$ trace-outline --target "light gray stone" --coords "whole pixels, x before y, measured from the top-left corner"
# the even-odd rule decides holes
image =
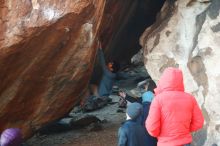
[[[206,121],[203,129],[200,131],[194,134],[194,145],[199,146],[208,146],[214,144],[220,145],[220,129],[219,131],[220,117],[220,72],[219,62],[220,54],[220,34],[219,30],[220,16],[220,0],[215,0],[211,1],[207,0],[176,0],[178,1],[167,0],[155,24],[146,30],[141,37],[140,41],[144,50],[144,54],[145,66],[152,78],[157,81],[166,67],[173,66],[178,67],[183,70],[185,87],[186,92],[192,93],[196,98],[202,110]],[[158,35],[160,36],[158,41]]]

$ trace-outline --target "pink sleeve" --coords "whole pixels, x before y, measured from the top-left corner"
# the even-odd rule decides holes
[[[201,109],[199,107],[197,102],[193,96],[194,107],[193,108],[192,119],[190,127],[190,131],[192,131],[190,132],[198,130],[202,128],[204,123],[204,117],[203,117]]]
[[[145,122],[145,126],[149,134],[154,137],[158,137],[160,134],[161,125],[160,120],[161,122],[160,118],[161,120],[161,110],[160,110],[161,108],[158,100],[156,96],[151,104],[148,117],[147,118]]]

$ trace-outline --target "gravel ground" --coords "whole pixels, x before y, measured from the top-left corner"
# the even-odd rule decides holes
[[[102,130],[96,131],[91,131],[91,128],[87,127],[80,129],[69,129],[68,131],[62,132],[57,132],[49,134],[37,134],[25,142],[25,145],[30,146],[116,146],[117,144],[117,135],[118,129],[123,121],[125,120],[125,115],[124,110],[123,108],[123,112],[117,112],[118,108],[118,106],[117,101],[118,103],[119,97],[116,95],[112,95],[110,96],[113,100],[113,102],[117,102],[114,104],[109,104],[101,109],[91,112],[85,114],[93,115],[106,122],[101,124],[102,128]],[[119,87],[124,89],[128,91],[129,90],[136,87],[137,83],[145,78],[146,78],[147,74],[144,68],[145,67],[138,67],[134,68],[128,68],[125,73],[126,77],[126,79],[118,81],[117,84]],[[74,113],[70,113],[71,116],[75,116]]]
[[[102,120],[105,120],[106,122],[102,124],[102,130],[98,131],[91,131],[89,127],[87,127],[80,129],[75,129],[60,133],[54,133],[46,135],[41,135],[37,134],[26,142],[26,145],[31,146],[112,146],[117,145],[117,133],[118,129],[120,126],[122,121],[124,121],[125,117],[125,113],[119,113],[117,112],[118,108],[118,104],[116,103],[114,104],[110,104],[96,111],[87,113],[87,114],[91,115],[95,115],[97,117]],[[110,96],[112,97],[114,102],[118,101],[118,96]]]

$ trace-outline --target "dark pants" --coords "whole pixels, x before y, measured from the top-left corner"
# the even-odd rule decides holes
[[[185,144],[187,145],[183,145],[186,146],[192,146],[189,144]]]

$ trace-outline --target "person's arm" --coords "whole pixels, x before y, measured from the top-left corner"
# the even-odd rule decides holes
[[[126,96],[127,96],[125,92],[123,91],[119,91],[119,93],[118,93],[120,97],[124,98],[124,100]]]
[[[204,117],[203,117],[201,109],[199,107],[197,102],[193,96],[194,108],[193,106],[192,118],[191,122],[190,129],[191,132],[196,131],[202,128],[204,123]]]
[[[119,130],[118,135],[119,138],[118,142],[118,146],[126,146],[127,140],[126,134],[122,126]]]
[[[101,48],[99,48],[98,51],[98,57],[101,67],[103,71],[108,70],[106,66],[104,55],[104,54]]]
[[[98,41],[98,59],[100,63],[101,67],[103,71],[107,71],[108,70],[106,66],[104,54],[102,50],[102,45],[100,41]]]
[[[161,122],[160,118],[161,120],[161,113],[160,108],[161,108],[158,100],[156,96],[155,98],[152,102],[150,108],[148,116],[145,122],[145,126],[149,134],[154,137],[158,137],[160,134],[161,124],[160,120]]]

